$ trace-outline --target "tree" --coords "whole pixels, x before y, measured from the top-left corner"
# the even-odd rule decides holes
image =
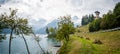
[[[1,34],[2,30],[4,27],[3,21],[4,19],[2,15],[0,15],[0,32]]]
[[[41,50],[42,50],[43,54],[47,54],[46,53],[42,48],[39,43],[39,39],[38,38],[32,30],[32,33],[35,38],[34,38],[38,45]]]
[[[5,21],[5,17],[7,17],[3,15],[5,14],[1,14],[0,17],[0,33],[1,33],[3,29],[7,28],[7,26],[4,21]]]
[[[45,29],[48,31],[46,32],[50,32],[48,34],[48,38],[55,38],[56,37],[57,29],[52,27]]]
[[[82,17],[82,22],[81,23],[82,25],[86,25],[93,21],[94,19],[94,15],[92,14],[88,14],[90,15],[86,15]]]
[[[94,15],[93,14],[89,14],[89,22],[95,21],[94,20]]]
[[[49,30],[47,26],[46,31],[46,33],[49,34]]]
[[[86,15],[82,17],[82,25],[87,25],[89,23],[89,19],[88,15]]]
[[[8,26],[7,27],[11,30],[10,34],[9,43],[9,54],[11,54],[11,41],[13,33],[14,29],[15,31],[16,24],[15,20],[16,16],[15,15],[16,11],[14,10],[12,11],[11,12],[9,16],[5,14],[3,15],[4,19],[4,24]]]
[[[113,11],[113,12],[115,16],[116,25],[114,26],[119,27],[120,27],[119,23],[120,25],[120,2],[118,2],[115,7]]]
[[[110,10],[107,14],[104,14],[102,21],[100,25],[101,29],[104,29],[102,30],[106,29],[110,29],[114,28],[119,27],[120,16],[117,16],[113,13],[114,12]]]
[[[31,27],[30,27],[27,25],[28,23],[27,19],[25,19],[21,18],[16,15],[17,10],[11,10],[10,8],[11,13],[10,11],[10,15],[5,14],[4,13],[2,17],[4,18],[3,23],[4,21],[4,25],[6,25],[8,30],[9,28],[11,30],[10,34],[9,43],[9,54],[11,54],[11,42],[13,33],[20,34],[22,34],[22,36],[25,42],[28,54],[30,54],[27,43],[23,35],[24,34],[32,33],[31,32]]]
[[[89,24],[89,31],[92,32],[100,30],[100,26],[101,20],[100,18],[93,21],[93,22]]]
[[[117,27],[115,25],[117,21],[115,21],[115,17],[112,11],[110,9],[109,12],[103,16],[103,17],[102,21],[100,25],[101,29],[111,29]]]
[[[120,25],[120,2],[118,2],[115,7],[113,11],[109,10],[108,13],[103,15],[103,18],[99,21],[100,20],[95,20],[95,21],[89,24],[89,30],[90,32],[97,31],[100,29],[104,29],[103,30],[107,29],[111,29],[115,28],[120,27],[119,23]],[[100,27],[99,28],[99,26],[100,26]]]
[[[74,33],[75,31],[74,25],[72,21],[71,22],[71,17],[69,16],[64,16],[59,18],[58,27],[57,35],[57,39],[61,40],[66,39],[64,40],[69,41],[69,35]]]
[[[115,7],[113,11],[116,16],[119,16],[120,14],[120,2],[118,2]]]
[[[28,22],[27,19],[21,19],[23,18],[17,20],[19,21],[17,21],[18,23],[17,22],[18,25],[15,30],[15,32],[16,34],[21,34],[23,39],[25,43],[28,54],[30,54],[30,52],[28,48],[27,42],[23,34],[29,35],[28,34],[32,33],[32,28],[28,26]],[[18,33],[18,32],[19,32],[20,33]]]

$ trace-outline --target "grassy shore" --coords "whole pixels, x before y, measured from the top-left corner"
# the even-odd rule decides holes
[[[78,29],[76,30],[80,32],[77,32],[76,33],[70,36],[70,41],[67,42],[63,44],[64,45],[60,48],[59,53],[60,54],[119,54],[120,52],[120,30],[116,31],[106,32],[101,32],[97,31],[99,32],[94,32],[92,33],[88,32],[88,24],[87,26],[83,26],[79,28],[76,28]],[[99,40],[103,43],[101,44],[96,44],[92,43],[96,40]]]

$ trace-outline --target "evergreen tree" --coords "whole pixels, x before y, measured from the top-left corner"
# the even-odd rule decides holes
[[[47,26],[46,31],[46,33],[49,34],[49,30]]]
[[[120,2],[118,2],[115,7],[113,11],[116,16],[119,16],[120,14]]]
[[[86,25],[93,21],[94,19],[94,15],[92,14],[88,14],[90,15],[86,15],[82,17],[82,22],[81,23],[82,25]]]

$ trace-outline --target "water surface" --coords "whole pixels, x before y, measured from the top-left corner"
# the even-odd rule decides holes
[[[10,44],[12,44],[11,47],[11,54],[27,54],[26,46],[25,45],[24,41],[22,37],[18,35],[13,35],[12,43]],[[57,42],[55,40],[49,39],[48,40],[47,35],[36,34],[38,35],[36,36],[38,36],[40,41],[39,42],[39,43],[43,50],[44,49],[46,51],[50,52],[52,54],[56,54],[56,53],[59,48],[60,47],[54,47],[54,46]],[[37,43],[32,35],[25,35],[25,38],[27,41],[28,46],[31,54],[42,54],[42,51],[39,47]],[[9,44],[9,34],[7,34],[6,37],[6,39],[3,39],[1,43],[0,41],[0,54],[8,54]]]

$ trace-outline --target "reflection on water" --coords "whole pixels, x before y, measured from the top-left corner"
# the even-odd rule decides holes
[[[11,48],[11,53],[14,54],[27,54],[27,52],[25,44],[23,38],[17,35],[13,35],[12,43]],[[56,54],[56,53],[59,48],[60,47],[54,47],[54,46],[56,43],[56,41],[51,39],[49,39],[48,40],[47,35],[43,35],[37,34],[37,36],[41,37],[38,39],[40,39],[39,43],[42,48],[46,51],[53,53],[51,54]],[[27,41],[28,46],[31,54],[41,54],[42,52],[38,45],[34,39],[34,37],[32,36],[25,36],[25,37]],[[0,54],[8,54],[8,50],[9,46],[8,48],[9,44],[9,34],[6,35],[7,38],[2,40],[2,42],[0,42]]]

